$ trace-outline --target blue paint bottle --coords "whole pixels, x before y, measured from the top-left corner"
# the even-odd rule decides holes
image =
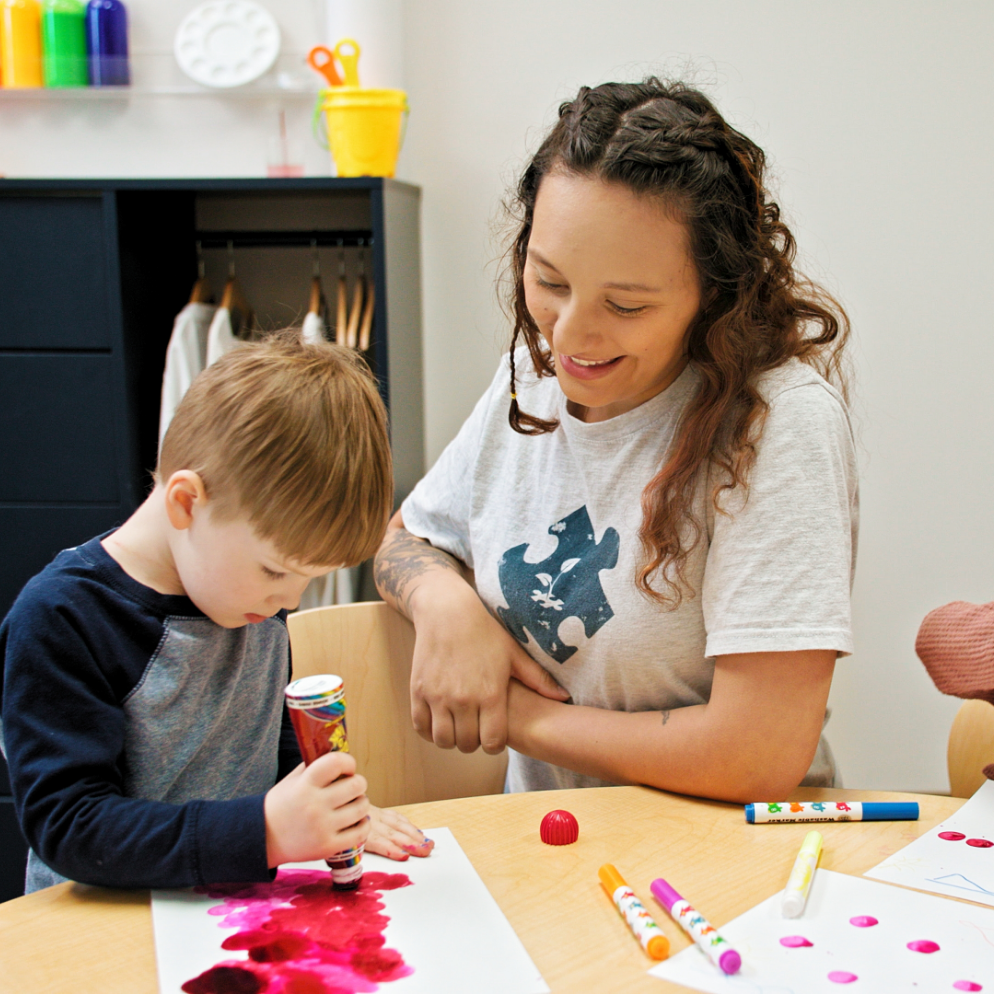
[[[86,10],[86,34],[90,84],[94,86],[130,85],[130,70],[128,57],[127,12],[121,0],[89,0]]]

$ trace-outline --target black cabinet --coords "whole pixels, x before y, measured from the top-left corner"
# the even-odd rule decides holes
[[[119,524],[136,508],[148,490],[156,457],[161,379],[173,319],[186,302],[198,271],[198,243],[218,294],[231,259],[238,260],[239,279],[267,327],[291,324],[303,317],[314,257],[318,254],[328,293],[344,260],[344,246],[361,245],[362,266],[375,285],[376,305],[369,359],[390,412],[398,501],[423,473],[423,437],[419,228],[420,194],[417,188],[388,178],[274,180],[0,180],[0,563],[0,616],[5,614],[22,586],[60,551]],[[0,864],[7,853],[21,851],[5,790],[5,774],[0,776]],[[0,900],[11,896],[4,868],[0,865]]]

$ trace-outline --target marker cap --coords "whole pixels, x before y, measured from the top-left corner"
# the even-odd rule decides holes
[[[681,896],[666,881],[661,878],[656,878],[650,885],[650,889],[653,894],[665,908],[669,912],[675,902],[681,900]]]
[[[618,888],[627,886],[617,869],[611,864],[603,864],[598,871],[598,876],[603,886],[609,895],[613,895]]]
[[[866,821],[877,820],[919,820],[919,806],[917,802],[862,802],[862,820]]]
[[[755,822],[755,806],[752,802],[745,805],[745,816],[747,823],[754,824]]]
[[[802,914],[806,903],[806,895],[798,893],[789,893],[784,895],[782,902],[782,916],[786,918],[797,918]]]

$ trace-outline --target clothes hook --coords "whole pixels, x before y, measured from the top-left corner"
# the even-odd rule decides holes
[[[198,271],[198,279],[203,280],[206,274],[205,269],[205,263],[202,250],[202,242],[198,239],[196,242],[196,247]]]
[[[231,280],[235,277],[235,262],[233,242],[230,238],[227,242],[228,258],[229,256],[228,275]]]
[[[345,263],[344,240],[340,238],[338,240],[339,254],[339,274],[340,278],[344,278],[346,272]]]
[[[316,278],[320,276],[320,269],[319,254],[317,244],[317,239],[311,239],[311,246],[313,255],[312,270],[312,277]]]

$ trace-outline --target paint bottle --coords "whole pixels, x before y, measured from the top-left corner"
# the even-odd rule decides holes
[[[130,70],[128,56],[127,12],[121,0],[89,0],[85,14],[86,39],[89,65],[89,83],[94,86],[121,86],[130,84]]]
[[[88,69],[85,24],[85,3],[81,0],[43,0],[41,19],[45,86],[56,88],[79,87],[88,85]]]
[[[39,87],[43,85],[41,40],[41,10],[38,0],[0,0],[0,81],[5,88],[22,88]]]
[[[324,674],[301,678],[290,683],[285,690],[286,701],[304,762],[308,765],[321,756],[334,751],[349,751],[345,718],[346,705],[342,678],[335,675]],[[358,888],[363,874],[361,860],[364,846],[360,846],[327,857],[334,889],[351,890]]]

